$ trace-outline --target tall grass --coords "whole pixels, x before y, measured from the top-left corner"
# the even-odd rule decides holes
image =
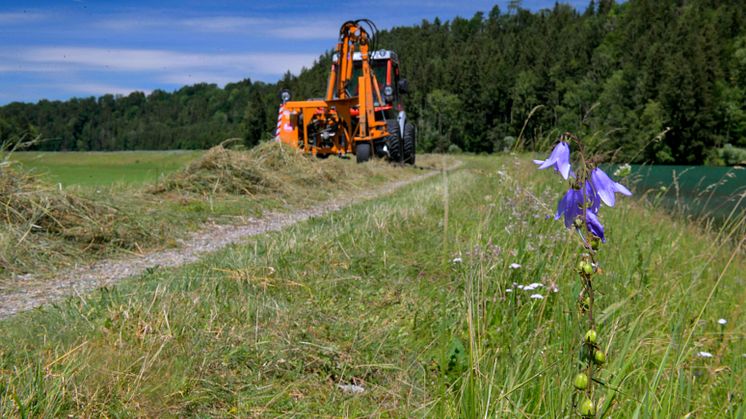
[[[547,176],[537,177],[528,160],[507,157],[464,157],[467,164],[455,173],[408,187],[384,199],[363,203],[221,251],[197,263],[177,269],[155,269],[141,277],[0,323],[0,415],[211,416],[572,417],[572,379],[582,334],[576,317],[575,254],[563,226],[546,217],[562,184]],[[745,319],[742,303],[745,299],[743,247],[716,241],[716,235],[629,200],[605,216],[609,244],[603,249],[604,272],[595,285],[603,312],[596,314],[599,333],[608,352],[607,366],[598,377],[602,382],[601,412],[612,417],[742,417],[744,413]],[[515,285],[535,283],[544,299],[532,299]],[[346,393],[338,384],[364,387],[363,393]],[[712,352],[713,358],[696,357],[698,351]],[[723,328],[716,322],[721,317],[729,321]]]

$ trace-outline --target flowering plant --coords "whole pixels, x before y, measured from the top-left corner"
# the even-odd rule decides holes
[[[565,227],[576,231],[581,240],[583,248],[577,266],[577,272],[582,285],[582,290],[578,298],[579,311],[587,316],[588,329],[582,340],[580,351],[582,366],[573,381],[573,386],[584,396],[579,405],[574,397],[574,404],[582,417],[596,417],[596,403],[593,396],[593,378],[594,366],[599,367],[606,362],[606,354],[599,343],[599,339],[593,316],[594,297],[593,276],[600,274],[597,253],[601,243],[606,243],[605,229],[598,216],[602,205],[614,207],[617,192],[627,196],[633,195],[626,187],[614,181],[600,168],[585,158],[582,142],[575,136],[566,132],[559,139],[547,160],[534,160],[541,170],[551,167],[569,182],[569,189],[559,201],[555,215],[555,221],[564,218]],[[580,156],[577,173],[571,169],[570,146],[569,142],[576,143],[580,150]]]

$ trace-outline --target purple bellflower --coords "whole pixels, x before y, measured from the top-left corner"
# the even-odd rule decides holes
[[[538,169],[545,169],[551,167],[565,179],[574,178],[572,182],[574,186],[569,189],[559,202],[554,218],[558,220],[563,217],[566,228],[575,228],[579,230],[583,228],[589,233],[605,242],[605,234],[604,227],[599,220],[598,215],[602,203],[610,207],[615,206],[615,193],[631,196],[632,194],[626,187],[614,181],[599,168],[593,168],[590,173],[589,178],[585,178],[585,170],[581,174],[582,178],[578,179],[570,166],[570,149],[567,142],[560,140],[546,160],[534,160],[534,163],[539,165]]]
[[[569,146],[565,141],[560,141],[555,147],[547,160],[534,160],[534,163],[540,165],[538,169],[544,169],[550,167],[552,167],[561,174],[564,179],[568,179],[571,171],[570,166],[570,151]]]
[[[591,180],[592,188],[604,204],[610,207],[613,207],[615,203],[615,193],[618,192],[630,197],[632,194],[626,187],[614,181],[604,172],[598,168],[594,168],[591,173]]]
[[[557,220],[564,215],[564,223],[567,228],[570,228],[573,224],[575,219],[582,214],[583,201],[583,192],[571,187],[559,202],[555,216],[555,220]]]
[[[584,212],[584,198],[583,191],[571,188],[563,197],[558,204],[555,220],[563,216],[566,228],[571,228],[577,219],[583,216]],[[586,198],[591,203],[591,207],[586,209],[584,222],[588,231],[605,242],[604,227],[600,222],[596,214],[600,205],[600,201],[596,198],[595,204],[589,194]],[[586,195],[590,187],[586,183]]]
[[[589,232],[600,239],[605,244],[604,227],[600,222],[596,215],[589,208],[586,212],[586,226]]]
[[[600,208],[601,200],[598,193],[593,187],[590,182],[585,181],[585,198],[590,204],[589,210],[593,212],[594,214],[598,214]]]

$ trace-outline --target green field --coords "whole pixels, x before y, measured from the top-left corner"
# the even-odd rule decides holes
[[[24,167],[42,175],[48,182],[60,183],[64,186],[76,185],[85,186],[101,186],[113,184],[140,184],[156,182],[166,174],[178,170],[197,157],[205,151],[126,151],[124,152],[14,152],[11,159],[21,163]]]
[[[468,158],[460,170],[404,188],[388,197],[364,203],[226,248],[194,264],[174,269],[156,269],[115,286],[0,322],[0,415],[5,416],[62,416],[379,417],[574,417],[572,383],[584,328],[577,312],[577,239],[558,222],[549,218],[563,184],[548,172],[537,172],[530,160],[507,156]],[[742,417],[746,412],[746,332],[744,254],[724,231],[704,231],[629,198],[604,213],[608,241],[599,254],[604,274],[595,279],[599,341],[608,353],[607,363],[596,374],[600,413],[615,417]],[[542,299],[533,299],[514,285],[540,282]],[[350,395],[339,387],[354,384],[365,389]],[[712,358],[697,357],[699,351],[711,352]]]

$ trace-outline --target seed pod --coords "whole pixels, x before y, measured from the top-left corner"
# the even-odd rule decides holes
[[[581,403],[580,408],[580,412],[581,416],[586,417],[592,417],[596,415],[596,409],[595,405],[592,400],[588,399],[586,399]]]
[[[586,332],[585,337],[585,341],[586,343],[595,344],[597,341],[597,334],[595,330],[591,329]]]
[[[606,361],[606,355],[603,351],[596,349],[594,352],[593,356],[594,362],[600,365],[604,364]]]
[[[574,387],[578,390],[584,390],[588,387],[589,381],[589,380],[588,376],[584,373],[578,373],[575,377],[573,383]]]
[[[583,274],[587,275],[585,276],[590,276],[593,272],[593,268],[591,264],[587,262],[584,262],[583,269]]]

